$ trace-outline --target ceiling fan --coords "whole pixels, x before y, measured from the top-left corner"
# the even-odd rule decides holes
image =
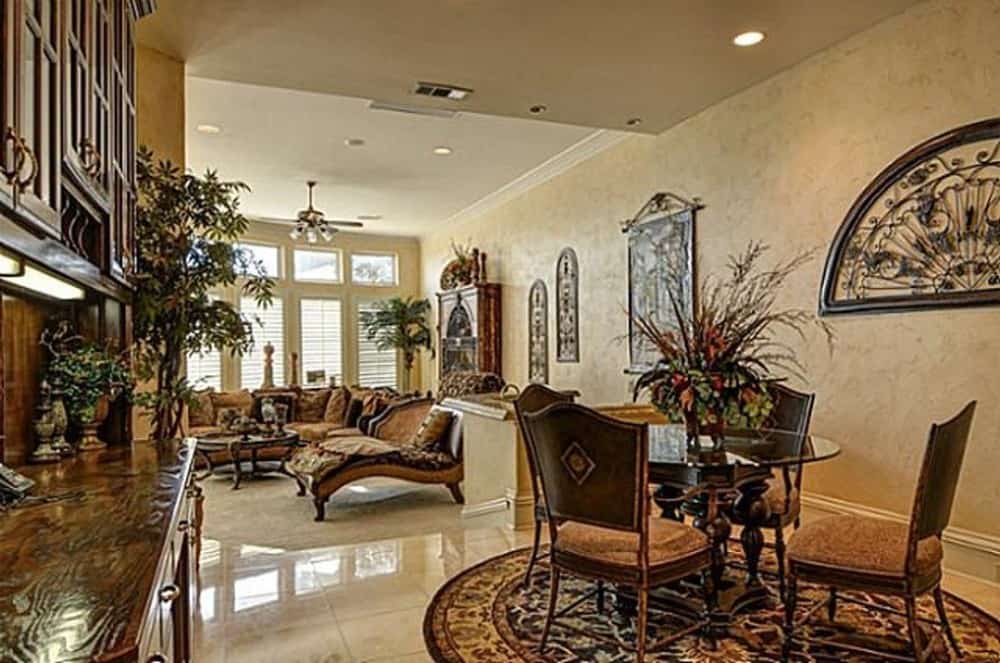
[[[338,231],[336,227],[344,227],[359,228],[363,227],[363,223],[353,221],[327,220],[323,212],[315,208],[313,202],[313,191],[317,181],[307,181],[308,191],[308,207],[298,212],[297,217],[294,221],[295,227],[288,233],[294,241],[304,237],[309,244],[315,243],[321,238],[326,242],[330,242]]]

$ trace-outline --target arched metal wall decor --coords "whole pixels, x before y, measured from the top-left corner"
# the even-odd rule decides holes
[[[529,309],[528,313],[529,325],[529,382],[538,383],[544,384],[548,382],[548,314],[547,291],[544,280],[538,279],[532,285],[529,292]]]
[[[556,316],[557,348],[556,361],[561,362],[580,362],[579,345],[579,269],[577,257],[573,249],[567,246],[559,255],[556,267]]]
[[[917,145],[890,165],[869,184],[850,209],[835,238],[826,262],[821,289],[820,314],[896,311],[961,306],[1000,304],[1000,117],[957,128]]]
[[[633,218],[621,224],[628,241],[629,361],[628,373],[641,373],[652,368],[660,357],[658,350],[635,330],[633,320],[637,317],[650,317],[663,329],[676,328],[676,318],[672,301],[689,310],[694,307],[696,271],[694,250],[695,242],[695,216],[703,206],[699,198],[687,199],[672,193],[661,192],[654,195]]]

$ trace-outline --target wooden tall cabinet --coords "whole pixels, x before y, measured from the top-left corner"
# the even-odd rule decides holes
[[[487,283],[477,283],[438,293],[439,317],[440,376],[459,371],[490,372],[502,375],[501,352],[501,288],[499,284]]]

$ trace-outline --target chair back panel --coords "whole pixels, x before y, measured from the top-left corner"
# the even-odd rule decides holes
[[[774,400],[774,407],[765,426],[768,428],[794,432],[803,436],[808,434],[816,394],[809,394],[797,391],[780,384],[772,384],[767,388]]]
[[[532,383],[525,387],[514,402],[515,415],[521,436],[526,446],[527,456],[533,479],[533,488],[537,488],[537,463],[534,445],[526,430],[524,418],[525,414],[535,414],[551,404],[562,402],[573,402],[574,397],[571,393],[556,391],[545,385]]]
[[[534,414],[524,413],[525,426],[536,450],[539,471],[550,521],[576,521],[618,530],[641,532],[648,509],[647,489],[648,427],[644,424],[634,424],[610,418],[583,406],[571,403],[555,403]]]
[[[949,523],[959,476],[977,403],[973,400],[957,415],[946,423],[932,425],[917,488],[914,507],[912,533],[918,541],[931,536],[940,536]]]

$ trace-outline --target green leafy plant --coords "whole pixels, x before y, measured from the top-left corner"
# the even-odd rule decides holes
[[[137,157],[138,204],[136,230],[136,254],[132,277],[136,290],[134,302],[135,366],[138,377],[154,384],[155,391],[138,393],[135,400],[151,414],[154,440],[176,438],[185,406],[192,402],[193,388],[183,373],[187,355],[215,350],[241,355],[253,348],[253,326],[230,303],[211,298],[211,291],[236,285],[264,309],[272,303],[274,280],[268,277],[262,264],[234,243],[247,231],[248,221],[239,211],[239,194],[250,190],[244,183],[222,181],[214,170],[200,177],[183,171],[169,161],[158,160],[143,146]]]
[[[636,316],[633,321],[639,333],[657,348],[661,356],[656,365],[637,379],[634,396],[647,389],[652,403],[674,423],[686,422],[689,428],[729,425],[745,428],[757,428],[767,420],[774,404],[767,388],[769,384],[785,378],[775,375],[781,373],[802,377],[802,366],[791,347],[775,336],[775,329],[785,328],[804,338],[806,327],[815,326],[825,333],[829,347],[833,347],[833,331],[810,310],[778,307],[778,294],[788,277],[814,256],[812,251],[801,253],[771,268],[762,268],[760,262],[768,247],[752,241],[744,254],[730,258],[728,277],[703,279],[696,305],[691,310],[671,291],[670,298],[676,324],[663,327],[649,316]]]
[[[417,354],[422,348],[433,352],[432,332],[428,320],[431,304],[425,299],[402,298],[396,297],[375,303],[373,311],[365,311],[361,313],[360,319],[363,330],[369,341],[375,341],[377,349],[381,351],[394,350],[402,352],[404,363],[403,391],[410,391],[411,372]]]
[[[77,423],[89,423],[95,419],[99,401],[102,396],[113,402],[121,396],[128,398],[132,396],[133,382],[127,354],[113,352],[109,349],[87,341],[74,333],[69,323],[63,321],[43,332],[39,343],[49,351],[49,357],[44,377],[53,388],[60,392],[71,420]]]

